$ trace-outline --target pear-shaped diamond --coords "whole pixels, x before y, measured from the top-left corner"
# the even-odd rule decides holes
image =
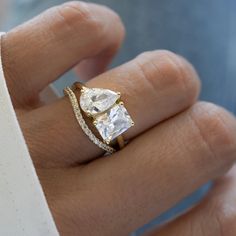
[[[113,106],[120,97],[120,94],[113,91],[107,89],[93,88],[83,88],[80,99],[80,104],[81,108],[85,113],[93,116],[101,113],[106,111]]]

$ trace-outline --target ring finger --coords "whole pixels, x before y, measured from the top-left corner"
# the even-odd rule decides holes
[[[106,88],[121,92],[121,95],[126,107],[136,125],[124,134],[125,139],[131,139],[160,122],[171,117],[189,107],[196,100],[199,90],[199,81],[195,72],[189,63],[180,57],[172,53],[165,51],[145,52],[132,61],[111,71],[101,75],[87,83],[87,87],[95,87]],[[24,117],[32,123],[22,122],[26,139],[30,148],[32,157],[38,166],[62,166],[85,162],[97,157],[102,154],[102,150],[93,144],[83,132],[76,121],[70,104],[68,98],[64,98],[55,103],[35,110]]]

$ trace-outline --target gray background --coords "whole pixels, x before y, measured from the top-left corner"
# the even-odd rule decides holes
[[[223,106],[236,113],[236,29],[235,25],[236,19],[236,0],[128,0],[98,0],[93,2],[105,4],[109,6],[120,14],[127,28],[127,36],[123,48],[115,60],[113,66],[120,64],[131,59],[141,52],[148,50],[161,49],[166,49],[171,50],[184,56],[191,61],[198,71],[203,84],[201,98],[208,101],[211,101]],[[4,28],[8,29],[32,17],[50,6],[64,1],[56,0],[15,0],[10,16]],[[147,226],[140,229],[136,234],[140,234],[146,229],[166,220],[200,199],[210,186],[206,185],[177,206],[153,221]],[[59,82],[59,87],[63,87],[64,81]]]

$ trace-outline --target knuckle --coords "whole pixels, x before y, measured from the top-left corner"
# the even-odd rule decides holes
[[[189,100],[191,99],[195,99],[199,92],[200,83],[196,72],[192,66],[187,61],[183,59],[179,56],[169,51],[165,50],[156,50],[158,51],[146,52],[142,53],[137,60],[139,64],[147,79],[155,88],[159,85],[161,80],[162,86],[165,86],[183,92]]]
[[[69,31],[71,31],[76,32],[79,28],[83,27],[85,29],[89,29],[89,31],[95,33],[99,33],[100,30],[102,26],[101,22],[98,20],[96,18],[93,14],[88,4],[81,2],[72,1],[64,4],[55,8],[54,8],[56,12],[56,18],[55,16],[56,22],[56,29],[61,28],[59,29],[63,28]]]
[[[204,102],[200,102],[193,106],[191,113],[191,117],[195,124],[198,130],[198,137],[200,140],[200,142],[204,142],[211,157],[217,159],[217,161],[225,163],[226,167],[231,165],[235,158],[236,137],[235,132],[236,134],[236,128],[235,119],[227,112],[222,108],[210,103]]]

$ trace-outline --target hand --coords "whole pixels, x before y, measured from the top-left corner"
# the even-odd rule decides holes
[[[224,109],[208,103],[196,103],[199,92],[199,82],[196,72],[186,60],[168,51],[156,51],[143,53],[132,61],[110,71],[102,73],[120,46],[124,35],[124,28],[118,16],[107,8],[93,4],[87,4],[79,2],[70,2],[47,11],[38,17],[6,34],[3,40],[3,62],[6,79],[15,109],[49,205],[61,235],[127,235],[153,218],[166,210],[207,181],[221,176],[232,166],[236,158],[236,119]],[[77,64],[77,71],[84,80],[92,79],[87,82],[87,87],[100,87],[120,91],[124,102],[135,123],[134,127],[125,133],[125,139],[130,141],[126,147],[109,158],[102,156],[103,152],[88,140],[75,120],[68,98],[61,98],[49,104],[42,102],[39,95],[41,91],[65,72]]]

